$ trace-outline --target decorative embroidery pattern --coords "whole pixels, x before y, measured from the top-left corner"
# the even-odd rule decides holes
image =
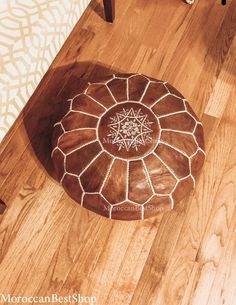
[[[134,148],[137,152],[139,146],[142,145],[144,146],[152,141],[152,137],[149,135],[153,132],[151,126],[154,122],[150,122],[147,118],[147,114],[142,114],[141,109],[137,110],[131,109],[123,109],[121,112],[117,113],[115,117],[111,117],[111,122],[108,126],[111,131],[107,136],[112,139],[112,144],[115,144],[119,146],[119,150],[124,149],[127,151]]]

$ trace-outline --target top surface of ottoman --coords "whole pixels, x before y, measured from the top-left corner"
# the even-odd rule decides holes
[[[203,130],[202,125],[184,97],[167,82],[160,81],[138,74],[118,74],[96,83],[89,84],[86,90],[67,101],[67,109],[66,114],[61,121],[55,124],[52,142],[53,147],[52,158],[60,182],[71,197],[86,208],[104,216],[116,219],[130,220],[147,218],[155,215],[165,209],[173,208],[175,203],[179,201],[189,193],[194,186],[196,177],[205,160]]]

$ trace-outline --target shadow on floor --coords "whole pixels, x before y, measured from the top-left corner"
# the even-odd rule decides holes
[[[96,81],[108,75],[120,72],[111,69],[99,63],[83,62],[64,66],[54,69],[49,69],[25,108],[23,112],[23,118],[25,129],[34,153],[41,166],[47,171],[50,176],[56,179],[56,177],[50,155],[51,155],[51,140],[53,125],[62,117],[64,112],[63,107],[65,101],[84,90],[89,80],[90,81]]]

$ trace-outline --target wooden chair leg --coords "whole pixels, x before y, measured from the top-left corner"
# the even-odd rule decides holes
[[[114,20],[115,16],[115,0],[103,0],[104,7],[105,13],[105,17],[107,22],[111,22],[111,24]]]
[[[0,199],[0,215],[3,214],[6,208],[6,206],[4,202]]]

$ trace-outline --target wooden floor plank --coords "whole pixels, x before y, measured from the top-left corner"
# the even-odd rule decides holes
[[[231,135],[230,141],[232,146],[222,177],[219,188],[216,194],[210,216],[204,233],[201,242],[195,261],[195,267],[193,270],[193,275],[190,276],[191,280],[189,284],[191,288],[191,295],[188,295],[188,303],[186,301],[186,296],[183,304],[197,304],[201,301],[201,304],[207,304],[210,293],[212,288],[212,284],[215,278],[219,263],[225,248],[227,247],[227,240],[230,235],[231,222],[235,223],[235,181],[236,177],[235,166],[235,144],[236,138],[235,133]],[[227,106],[225,121],[234,117],[235,113],[234,101],[231,99],[230,103],[234,107]],[[233,115],[228,113],[233,110]],[[236,131],[235,126],[234,129]]]
[[[234,1],[228,1],[228,5],[224,9],[225,15],[224,19],[221,21],[218,20],[218,26],[213,30],[211,27],[210,31],[215,31],[217,34],[215,40],[210,44],[208,49],[207,54],[202,63],[203,66],[202,71],[196,84],[191,97],[193,102],[192,107],[201,117],[205,111],[206,105],[207,105],[212,94],[212,91],[218,79],[219,74],[224,70],[223,66],[226,59],[230,60],[231,57],[227,55],[231,46],[232,39],[234,38],[235,30],[235,14],[236,6]],[[218,6],[218,11],[221,11],[222,8]],[[209,30],[204,31],[206,36]],[[217,1],[216,4],[221,5]],[[224,73],[228,71],[226,70]]]
[[[221,71],[219,74],[208,103],[204,112],[206,114],[217,118],[221,117],[224,110],[229,99],[235,96],[235,92],[232,91],[235,89],[235,81],[236,65],[235,61],[236,53],[236,36],[235,36],[230,47],[228,55],[227,54],[226,59]],[[236,18],[236,4],[235,6],[235,20]]]
[[[227,236],[227,240],[223,255],[221,256],[213,284],[211,288],[210,294],[208,300],[207,305],[211,305],[215,304],[220,305],[227,305],[234,304],[236,297],[236,284],[235,286],[236,280],[236,234],[235,236],[236,228],[236,209],[232,217],[233,220],[230,225]],[[235,195],[235,188],[234,190],[234,197]]]
[[[220,183],[220,179],[224,173],[224,169],[227,163],[227,158],[231,152],[232,148],[234,144],[230,141],[234,136],[235,131],[227,123],[225,119],[222,119],[213,146],[208,154],[208,158],[196,188],[194,196],[188,198],[188,208],[186,212],[179,216],[180,220],[173,223],[172,228],[169,222],[168,227],[162,230],[166,230],[171,227],[167,239],[157,236],[150,253],[141,278],[138,285],[133,299],[131,304],[180,304],[182,298],[187,285],[200,244],[209,218]],[[167,259],[163,260],[164,254],[160,249],[167,247],[167,242],[176,247],[169,249]],[[231,113],[230,119],[235,118],[235,108],[233,102],[227,111]],[[152,298],[147,302],[149,291],[152,291]],[[220,158],[224,150],[225,159]],[[217,176],[219,179],[212,179]],[[160,228],[163,224],[164,223],[160,223]],[[175,232],[179,232],[178,236]],[[153,278],[149,275],[152,274]],[[158,270],[156,266],[159,266]]]

